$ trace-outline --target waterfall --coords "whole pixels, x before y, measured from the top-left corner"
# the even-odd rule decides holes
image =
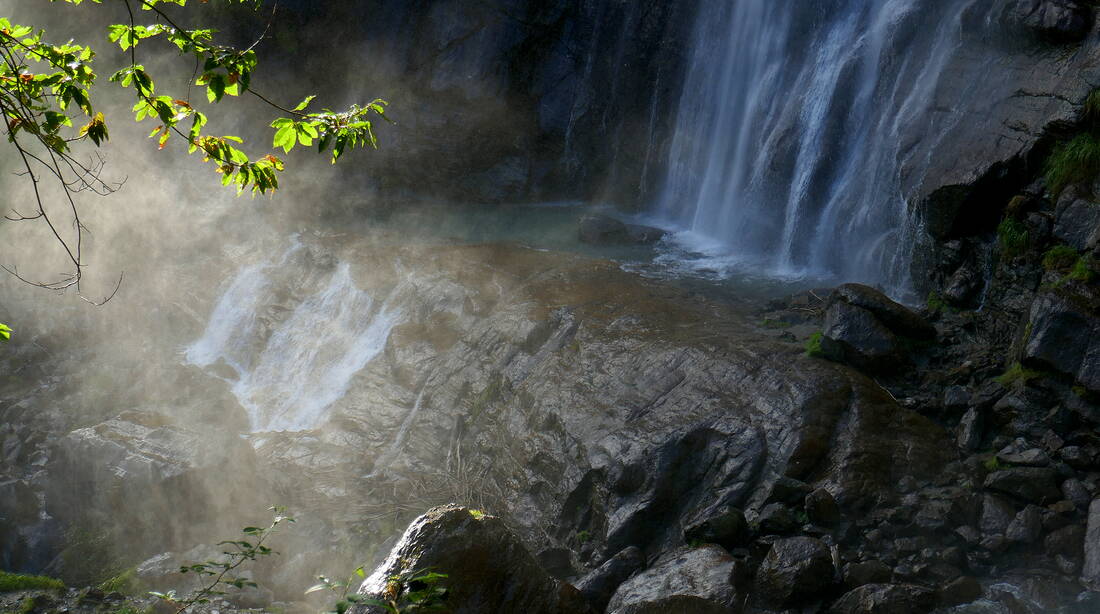
[[[993,2],[944,0],[703,0],[658,211],[687,240],[705,240],[757,269],[780,275],[805,275],[882,284],[898,292],[906,285],[910,244],[906,203],[922,180],[920,156],[954,127],[952,112],[937,107],[938,88],[963,39],[962,21],[991,10]]]
[[[222,361],[236,372],[236,378],[230,378],[234,395],[248,412],[252,432],[309,430],[324,423],[329,407],[346,393],[353,377],[384,349],[389,334],[400,318],[400,311],[356,288],[347,263],[339,263],[289,312],[275,321],[263,321],[260,317],[281,290],[277,275],[300,246],[295,243],[280,260],[242,268],[216,304],[203,336],[185,350],[188,363],[208,367]]]

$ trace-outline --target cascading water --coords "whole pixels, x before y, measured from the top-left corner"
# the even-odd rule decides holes
[[[273,296],[280,292],[274,276],[301,247],[296,241],[278,261],[243,268],[230,284],[216,305],[203,336],[185,350],[188,363],[208,367],[222,361],[236,372],[231,390],[248,413],[252,432],[309,430],[324,422],[329,407],[346,393],[353,377],[384,349],[390,332],[399,319],[399,310],[376,300],[355,286],[348,263],[338,263],[318,284],[319,288],[304,298],[283,318],[272,326],[260,320]]]
[[[918,139],[932,144],[953,128],[951,112],[936,108],[937,89],[963,37],[963,19],[983,23],[995,2],[943,0],[814,0],[704,0],[695,34],[695,46],[677,118],[666,179],[657,212],[684,233],[680,238],[733,256],[744,267],[779,275],[806,275],[878,283],[900,293],[906,284],[910,239],[906,203],[922,180],[920,156],[928,156],[929,147],[913,147]],[[968,36],[981,36],[968,26]]]

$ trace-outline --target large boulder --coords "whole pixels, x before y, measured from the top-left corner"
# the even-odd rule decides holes
[[[587,574],[576,582],[576,586],[596,611],[601,612],[605,611],[610,600],[619,586],[645,566],[645,557],[641,550],[633,546],[624,549]]]
[[[730,554],[717,546],[706,545],[696,548],[684,547],[666,554],[649,569],[621,585],[606,609],[609,614],[732,614],[737,595],[731,580],[737,562]]]
[[[1085,288],[1080,294],[1067,289],[1057,289],[1040,294],[1032,304],[1023,358],[1028,362],[1075,377],[1081,384],[1093,391],[1100,391],[1100,302],[1100,298]]]
[[[477,614],[488,612],[499,614],[583,614],[592,612],[580,592],[572,586],[552,577],[540,567],[534,557],[500,519],[471,509],[452,505],[436,508],[413,521],[382,564],[364,581],[358,591],[360,595],[379,598],[386,594],[402,594],[409,590],[408,581],[413,574],[427,570],[447,576],[437,588],[446,588],[446,610],[458,614]],[[356,612],[373,614],[379,610],[370,606],[357,606]]]
[[[826,311],[822,343],[822,347],[827,357],[848,363],[866,371],[877,372],[895,369],[906,362],[907,354],[901,340],[867,310],[842,302],[833,302]]]
[[[893,301],[877,290],[861,284],[843,284],[831,294],[825,317],[822,347],[828,357],[846,362],[866,371],[879,372],[895,369],[908,361],[906,339],[925,340],[935,339],[936,330],[918,315],[904,306]]]
[[[1054,468],[1042,467],[1016,467],[993,472],[987,476],[984,484],[985,488],[1013,496],[1023,501],[1041,504],[1051,503],[1061,498],[1061,493],[1057,479],[1057,472]]]
[[[853,306],[869,311],[890,330],[897,335],[918,340],[930,340],[936,337],[936,329],[912,310],[894,301],[878,290],[862,284],[848,283],[837,287],[830,299],[831,302],[841,301]]]
[[[814,538],[802,536],[776,540],[758,570],[755,583],[755,598],[763,604],[783,608],[814,601],[836,582],[836,572],[829,548],[821,541]]]
[[[1100,245],[1100,206],[1087,194],[1082,194],[1082,190],[1072,186],[1064,191],[1058,202],[1053,232],[1055,238],[1079,251],[1089,251]]]
[[[833,604],[828,614],[919,614],[930,612],[937,604],[936,594],[930,590],[919,586],[904,584],[867,584],[850,591]]]

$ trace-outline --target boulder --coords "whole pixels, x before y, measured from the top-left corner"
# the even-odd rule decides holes
[[[1005,8],[1002,19],[1011,25],[1028,29],[1044,39],[1059,43],[1069,43],[1079,41],[1086,36],[1091,28],[1093,19],[1091,11],[1087,4],[1076,0],[1012,0]]]
[[[1076,188],[1068,188],[1059,200],[1053,233],[1057,239],[1081,252],[1090,251],[1095,248],[1100,241],[1100,207],[1092,199],[1080,194]]]
[[[645,558],[640,549],[632,546],[621,551],[598,567],[587,574],[576,583],[577,588],[597,612],[604,612],[613,595],[620,585],[636,573],[645,567]]]
[[[827,357],[848,363],[860,369],[873,372],[882,372],[896,369],[908,361],[908,355],[900,339],[893,333],[868,310],[839,301],[831,304],[826,311],[822,343],[822,349]]]
[[[979,448],[983,437],[984,419],[983,413],[977,408],[971,407],[965,413],[960,421],[957,432],[957,445],[965,451],[973,451]]]
[[[984,484],[985,488],[1010,495],[1027,502],[1045,504],[1053,502],[1061,498],[1061,494],[1058,483],[1058,475],[1055,469],[1047,467],[1016,467],[993,472],[987,476]]]
[[[949,606],[972,602],[982,596],[982,588],[980,583],[974,576],[960,576],[951,581],[942,588],[939,592],[939,603],[945,606]]]
[[[984,535],[1003,534],[1016,515],[1016,510],[1012,502],[1001,496],[987,493],[983,498],[979,522],[979,527]]]
[[[779,535],[788,535],[798,530],[799,523],[790,507],[781,503],[771,503],[764,507],[758,518],[759,533],[766,535],[772,534]]]
[[[755,598],[763,604],[781,608],[791,607],[816,600],[829,588],[834,585],[836,573],[829,548],[821,541],[815,538],[800,536],[775,541],[758,570],[755,583]]]
[[[1029,505],[1019,512],[1010,523],[1005,532],[1005,538],[1011,542],[1022,544],[1032,544],[1039,540],[1042,534],[1042,509],[1034,505]]]
[[[1081,384],[1093,391],[1100,391],[1100,298],[1090,295],[1074,293],[1067,289],[1056,289],[1040,294],[1032,303],[1028,329],[1029,333],[1024,346],[1023,358],[1028,362],[1075,377]]]
[[[907,584],[869,584],[857,588],[847,593],[834,603],[829,610],[829,614],[920,614],[932,611],[937,604],[936,593],[923,587]]]
[[[800,480],[784,476],[777,479],[774,484],[767,500],[769,502],[777,502],[792,505],[801,505],[805,497],[812,490],[810,486]]]
[[[968,262],[962,266],[948,279],[942,294],[943,298],[952,305],[960,307],[967,305],[976,297],[981,289],[983,281],[981,273],[972,262]]]
[[[918,340],[930,340],[936,337],[936,329],[915,312],[891,299],[881,292],[863,284],[848,283],[837,287],[830,298],[830,302],[840,301],[870,312],[892,332],[898,335]]]
[[[843,583],[846,588],[852,589],[869,584],[882,584],[889,583],[893,573],[891,568],[881,561],[872,560],[858,563],[850,563],[844,567],[843,576]]]
[[[731,581],[736,560],[721,548],[709,544],[698,548],[683,547],[669,553],[654,563],[652,567],[628,580],[619,587],[607,608],[607,614],[733,614],[736,601],[736,593]]]
[[[1043,541],[1044,550],[1050,557],[1060,555],[1076,561],[1082,557],[1086,533],[1086,527],[1082,525],[1069,525],[1051,532]]]
[[[406,591],[410,588],[405,580],[411,574],[427,569],[447,576],[441,583],[447,591],[446,604],[449,612],[493,612],[503,614],[588,614],[591,610],[577,589],[550,576],[499,518],[454,505],[436,508],[413,521],[382,564],[373,571],[359,588],[358,594],[377,598],[388,591]],[[377,608],[361,605],[354,608],[357,614],[375,613]],[[396,588],[391,581],[394,577],[402,579]]]
[[[821,526],[830,527],[839,523],[842,517],[838,504],[832,494],[827,490],[819,488],[807,495],[805,499],[805,511],[810,522]]]
[[[748,538],[749,531],[748,524],[742,511],[736,508],[725,506],[715,514],[703,520],[690,524],[684,531],[684,539],[689,543],[696,542],[717,544],[729,550],[742,546]]]

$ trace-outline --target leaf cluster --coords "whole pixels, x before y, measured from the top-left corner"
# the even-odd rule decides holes
[[[377,116],[385,119],[386,101],[378,99],[337,112],[326,108],[315,113],[306,110],[315,97],[311,96],[291,109],[254,90],[252,78],[260,61],[254,48],[263,37],[243,49],[219,43],[214,28],[180,26],[163,6],[187,7],[187,0],[120,0],[129,20],[107,26],[107,39],[128,55],[129,62],[110,73],[110,81],[134,92],[134,120],[156,122],[150,134],[161,150],[174,138],[185,142],[189,154],[199,152],[221,178],[221,184],[235,186],[237,193],[267,194],[279,189],[279,176],[286,164],[272,152],[246,153],[241,137],[208,132],[209,119],[189,98],[191,85],[202,87],[211,105],[249,93],[283,115],[273,120],[273,146],[287,153],[296,145],[316,145],[321,153],[330,149],[333,163],[349,148],[378,146],[372,122]],[[73,157],[75,143],[82,142],[98,148],[108,141],[110,119],[97,109],[93,93],[97,84],[96,52],[88,45],[47,40],[45,31],[0,17],[0,114],[7,139],[19,153],[20,174],[29,178],[34,190],[35,208],[30,214],[13,210],[6,218],[12,221],[38,220],[45,223],[58,243],[63,247],[73,270],[56,281],[41,282],[25,279],[14,269],[3,267],[21,280],[47,289],[62,290],[79,285],[83,264],[81,243],[84,232],[74,195],[87,190],[105,196],[119,188],[101,181],[102,157],[89,163]],[[159,91],[154,77],[140,60],[138,51],[158,42],[201,68],[182,96]],[[63,188],[71,224],[65,224],[44,205],[39,185],[44,178],[58,182]],[[259,8],[262,0],[226,0],[231,3]],[[81,5],[86,0],[60,0],[69,5]],[[138,23],[141,15],[152,23]],[[100,5],[103,0],[87,0]]]
[[[345,581],[335,581],[323,576],[318,576],[319,583],[308,589],[305,594],[327,590],[338,594],[338,600],[326,614],[345,614],[352,606],[361,604],[382,608],[387,614],[409,614],[445,611],[445,604],[448,592],[442,582],[448,578],[447,574],[437,573],[428,568],[401,574],[392,575],[388,578],[381,599],[349,592],[357,577],[361,579],[365,577],[365,569],[361,566]]]

